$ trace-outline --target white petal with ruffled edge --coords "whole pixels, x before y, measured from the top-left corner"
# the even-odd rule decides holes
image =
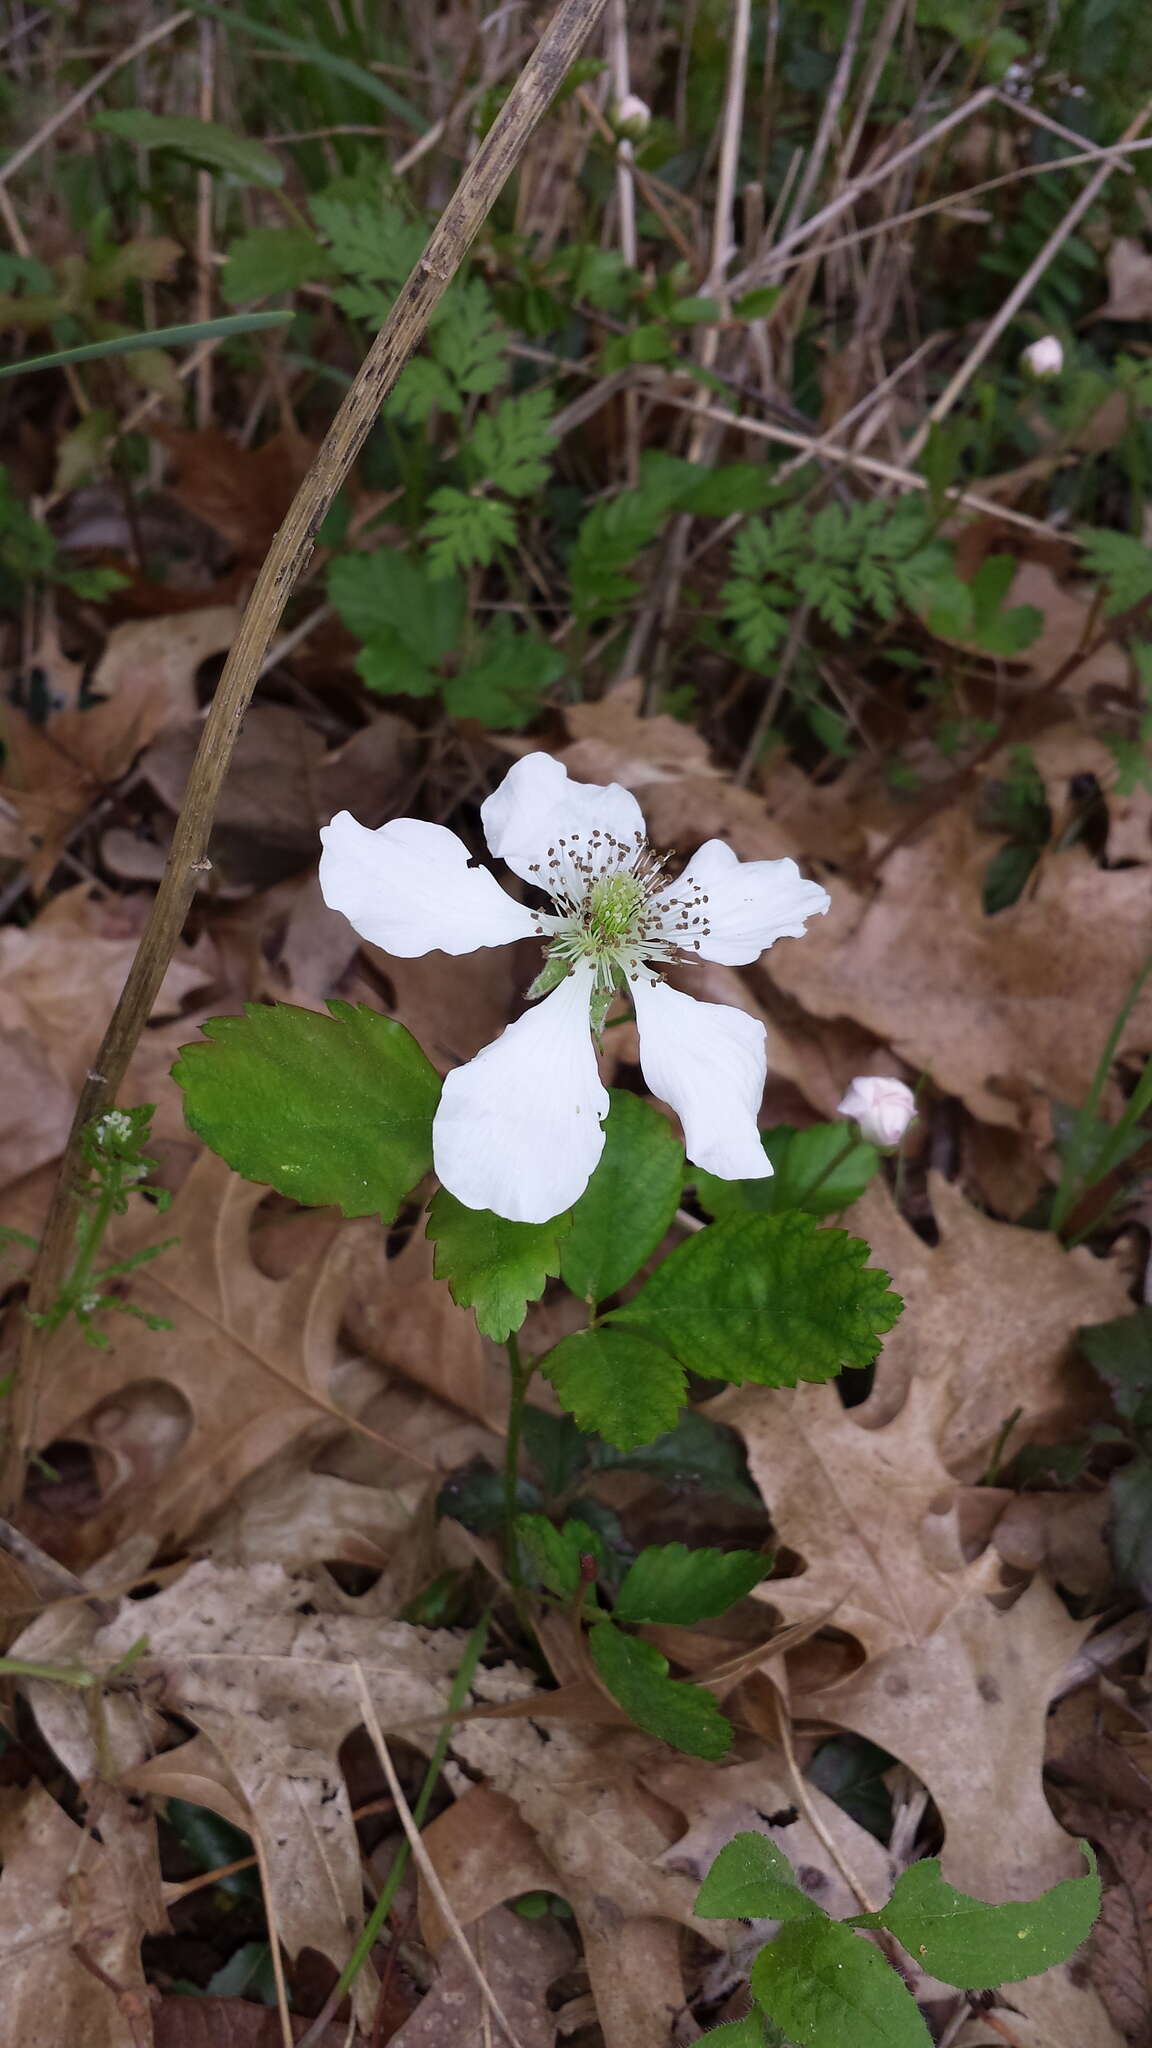
[[[514,901],[487,870],[470,866],[469,850],[455,834],[442,826],[404,817],[374,831],[362,826],[345,810],[320,832],[324,848],[318,876],[325,904],[343,913],[361,936],[399,958],[413,958],[437,949],[454,956],[538,934],[541,923],[531,911]]]
[[[773,1171],[760,1142],[757,1119],[767,1073],[766,1036],[762,1023],[731,1006],[701,1002],[662,983],[642,977],[630,985],[639,1032],[641,1068],[651,1093],[671,1105],[681,1120],[688,1160],[723,1179],[765,1178]]]
[[[468,1208],[488,1209],[512,1221],[539,1223],[563,1212],[581,1196],[605,1144],[601,1121],[609,1110],[609,1097],[599,1078],[588,1016],[595,972],[579,963],[558,987],[466,1065],[447,1075],[433,1127],[434,1165],[442,1184]]]
[[[547,890],[555,881],[570,882],[562,839],[569,849],[584,854],[599,847],[598,866],[614,867],[619,861],[605,843],[605,834],[624,845],[630,857],[646,830],[642,812],[634,797],[620,785],[594,785],[572,782],[561,762],[538,751],[518,760],[480,810],[487,843],[494,856],[504,860],[519,877]]]
[[[679,879],[666,885],[654,902],[665,914],[665,929],[685,947],[712,961],[731,966],[750,964],[779,938],[804,936],[806,918],[826,912],[831,899],[822,887],[803,878],[793,859],[742,862],[726,842],[713,838],[697,851]],[[684,915],[691,920],[686,931],[676,921]]]

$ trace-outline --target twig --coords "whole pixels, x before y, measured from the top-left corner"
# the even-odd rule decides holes
[[[693,401],[681,400],[668,393],[660,393],[660,404],[713,420],[735,431],[805,451],[810,456],[836,463],[872,476],[899,484],[907,490],[928,491],[927,479],[915,471],[828,442],[820,433],[803,433],[771,421],[760,421],[717,407],[698,407]],[[987,514],[1027,531],[1075,544],[1076,536],[971,491],[961,488],[946,494],[949,504],[957,510],[967,508]]]
[[[996,313],[904,449],[903,459],[909,465],[916,460],[928,439],[932,426],[943,420],[966,389],[975,374],[1083,216],[1089,210],[1118,165],[1115,158],[1102,164],[1081,192]],[[1152,100],[1147,101],[1126,130],[1120,142],[1127,143],[1137,138],[1152,115]]]
[[[212,317],[213,287],[212,245],[214,180],[211,170],[201,170],[197,175],[197,222],[196,245],[197,281],[197,319],[207,323]],[[210,122],[214,113],[216,26],[209,18],[202,17],[198,26],[199,79],[198,114],[201,121]],[[211,425],[213,406],[213,358],[206,354],[198,367],[196,375],[196,423],[202,433]]]
[[[733,281],[733,291],[742,292],[774,275],[783,255],[798,244],[808,240],[828,223],[853,207],[864,194],[889,178],[906,164],[913,161],[934,143],[997,97],[997,89],[989,85],[978,92],[929,130],[872,170],[862,173],[814,215],[787,234],[775,248],[763,254]]]
[[[862,1880],[845,1858],[824,1823],[812,1799],[809,1784],[799,1769],[793,1741],[790,1717],[787,1706],[777,1690],[775,1694],[776,1720],[793,1794],[806,1820],[830,1857],[835,1867],[864,1912],[876,1912],[881,1902],[873,1898]]]
[[[195,18],[192,10],[185,10],[154,26],[125,49],[117,54],[41,126],[0,168],[0,185],[6,185],[26,162],[84,106],[116,72],[131,62],[149,48]]]
[[[802,221],[805,208],[820,177],[843,102],[848,91],[867,0],[853,0],[851,12],[845,29],[838,62],[824,106],[807,164],[792,203],[785,227],[784,243]]]
[[[794,613],[785,647],[770,688],[767,693],[734,778],[736,786],[744,786],[749,781],[761,754],[765,738],[776,715],[800,652],[811,611],[810,604],[804,604]]]
[[[68,1260],[77,1210],[75,1187],[83,1128],[114,1098],[152,1008],[203,872],[213,816],[243,717],[289,595],[311,557],[319,528],[361,448],[381,405],[425,332],[430,318],[607,0],[563,0],[470,164],[332,422],[261,567],[204,728],[174,832],[169,858],[131,969],[81,1094],[57,1179],[29,1292],[29,1311],[43,1314],[55,1300]],[[0,1501],[16,1499],[21,1487],[24,1445],[32,1440],[43,1344],[31,1320],[25,1325],[20,1372],[14,1389]]]
[[[458,1946],[466,1968],[476,1984],[485,2006],[497,2021],[511,2048],[520,2048],[520,2043],[479,1965],[415,1822],[398,1777],[367,1684],[362,1666],[357,1662],[353,1667],[365,1725],[380,1762],[403,1829],[420,1872]]]

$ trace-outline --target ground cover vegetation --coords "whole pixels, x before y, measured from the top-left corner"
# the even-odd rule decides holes
[[[0,187],[0,1892],[1,2038],[46,2048],[472,2048],[770,2048],[1145,2048],[1152,2039],[1152,1288],[1152,17],[1132,0],[568,0],[559,11],[272,0],[176,12],[82,0],[4,14]],[[563,1210],[516,1191],[497,1212],[454,1193],[443,1118],[470,1061],[587,974],[607,1121]],[[346,813],[371,831],[412,820],[472,899],[504,883],[501,938],[417,952],[320,874],[320,829]],[[547,756],[558,804],[619,784],[652,851],[626,872],[574,869],[555,930],[524,877],[502,787],[527,788]],[[706,1068],[700,1012],[738,1014],[706,1090],[658,1042],[637,932]],[[707,1147],[750,1045],[768,1053],[754,1171]],[[733,859],[808,893],[745,944],[720,917]],[[721,841],[701,957],[668,960],[653,902],[666,885],[699,921],[698,848]],[[552,1112],[524,1081],[519,1116],[538,1116],[545,1185]],[[400,325],[392,374],[363,362]]]

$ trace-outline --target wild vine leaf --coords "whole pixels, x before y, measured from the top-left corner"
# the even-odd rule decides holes
[[[790,1860],[767,1835],[741,1831],[720,1851],[705,1878],[695,1905],[701,1918],[777,1919],[781,1920],[823,1918],[822,1909],[799,1888]]]
[[[606,1324],[567,1336],[540,1363],[540,1371],[553,1387],[561,1403],[584,1431],[595,1432],[619,1450],[629,1451],[674,1431],[687,1394],[684,1370],[669,1351],[636,1332]]]
[[[901,1873],[889,1902],[874,1913],[857,1916],[854,1925],[889,1928],[927,1973],[960,1988],[981,1989],[1034,1976],[1069,1958],[1087,1938],[1100,1912],[1101,1886],[1094,1854],[1082,1843],[1089,1868],[1087,1875],[1062,1881],[1034,1900],[991,1905],[959,1891],[941,1878],[939,1859],[931,1858],[913,1864]]]

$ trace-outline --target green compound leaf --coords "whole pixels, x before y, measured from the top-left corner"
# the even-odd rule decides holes
[[[602,1155],[585,1191],[573,1211],[572,1228],[563,1246],[561,1272],[566,1286],[591,1303],[604,1300],[625,1285],[658,1247],[676,1214],[686,1171],[682,1144],[668,1122],[651,1105],[627,1091],[613,1090]]]
[[[601,1620],[589,1631],[589,1646],[598,1674],[615,1700],[638,1726],[686,1754],[714,1761],[726,1755],[732,1743],[732,1729],[710,1692],[699,1686],[669,1678],[667,1661],[651,1644],[623,1633],[609,1622]]]
[[[880,1160],[876,1147],[863,1141],[850,1142],[852,1132],[843,1124],[820,1124],[801,1130],[781,1125],[761,1134],[764,1149],[775,1170],[772,1177],[728,1182],[699,1171],[694,1182],[701,1205],[717,1220],[749,1212],[774,1214],[796,1208],[819,1217],[840,1213],[860,1197],[874,1176]]]
[[[852,1924],[887,1927],[928,1974],[963,1989],[982,1989],[1034,1976],[1071,1956],[1089,1934],[1099,1914],[1101,1887],[1094,1856],[1086,1844],[1081,1844],[1090,1867],[1087,1875],[1059,1883],[1031,1902],[990,1905],[959,1892],[942,1880],[937,1858],[914,1863],[900,1875],[889,1903],[876,1913],[859,1917]]]
[[[735,1836],[718,1855],[705,1878],[696,1902],[695,1913],[702,1918],[774,1919],[783,1921],[825,1917],[821,1909],[799,1888],[789,1860],[768,1837],[752,1832],[743,1832]]]
[[[606,1328],[635,1326],[672,1351],[686,1367],[707,1376],[777,1386],[829,1379],[845,1366],[866,1366],[875,1357],[881,1336],[896,1320],[903,1303],[888,1288],[888,1275],[865,1267],[869,1246],[841,1231],[820,1227],[811,1216],[793,1211],[774,1216],[752,1215],[715,1224],[673,1251],[627,1306],[614,1312]]]
[[[172,1073],[184,1092],[187,1124],[245,1178],[266,1184],[306,1205],[338,1205],[346,1216],[377,1214],[391,1222],[402,1201],[432,1164],[432,1122],[442,1084],[418,1045],[402,1026],[363,1006],[331,1002],[328,1017],[288,1005],[246,1005],[245,1014],[208,1020],[202,1041],[185,1046]]]
[[[791,1920],[759,1955],[751,1972],[752,1993],[795,2048],[930,2048],[931,2037],[919,2009],[901,1979],[876,1948],[843,1925],[823,1917]]]
[[[284,166],[274,153],[260,143],[239,135],[220,124],[180,115],[159,116],[140,109],[96,113],[92,118],[93,127],[133,143],[172,152],[193,163],[232,175],[245,184],[273,188],[284,183]]]
[[[559,1243],[568,1226],[567,1213],[542,1224],[516,1223],[486,1210],[469,1209],[443,1188],[431,1203],[425,1234],[435,1244],[434,1275],[447,1281],[456,1304],[474,1309],[480,1333],[502,1343],[524,1322],[528,1302],[540,1298],[548,1278],[560,1272]]]
[[[388,648],[398,640],[411,658],[426,668],[433,668],[454,649],[464,621],[464,592],[462,586],[433,581],[418,563],[398,550],[384,548],[369,554],[341,556],[331,564],[328,575],[328,597],[344,624],[361,639],[370,644],[378,640]]]
[[[533,633],[519,631],[508,617],[500,617],[476,639],[468,666],[441,685],[445,706],[453,717],[471,717],[496,730],[521,730],[539,713],[543,693],[563,674],[567,664],[563,654]],[[456,590],[458,585],[432,584],[433,591]]]
[[[686,1397],[684,1373],[674,1357],[639,1333],[603,1326],[570,1335],[541,1361],[540,1370],[582,1430],[596,1432],[620,1450],[631,1450],[673,1430]]]
[[[618,1621],[688,1625],[723,1613],[763,1579],[772,1562],[766,1554],[741,1551],[726,1552],[713,1548],[690,1549],[680,1542],[643,1550],[625,1576],[614,1608]]]
[[[516,1520],[516,1532],[528,1554],[539,1578],[549,1591],[566,1600],[574,1599],[585,1583],[581,1563],[582,1556],[591,1556],[602,1566],[604,1557],[604,1545],[601,1536],[586,1523],[578,1519],[566,1520],[561,1530],[542,1515],[519,1515]]]

